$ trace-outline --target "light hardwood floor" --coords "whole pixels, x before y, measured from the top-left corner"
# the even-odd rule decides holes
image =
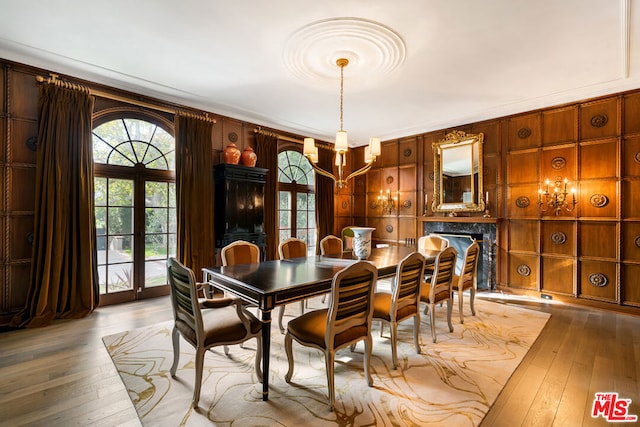
[[[140,425],[130,400],[101,341],[102,336],[171,319],[172,315],[168,296],[151,300],[101,308],[85,319],[58,321],[45,328],[5,332],[0,334],[0,426],[63,426],[80,425],[103,426]],[[630,413],[640,415],[640,316],[631,315],[573,305],[540,302],[521,301],[511,303],[552,313],[552,317],[536,342],[510,380],[484,420],[481,426],[552,426],[609,425],[601,418],[594,420],[589,415],[595,392],[616,391],[622,397],[632,399]],[[499,294],[489,294],[497,300]]]

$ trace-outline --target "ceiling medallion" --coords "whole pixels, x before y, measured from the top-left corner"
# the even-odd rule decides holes
[[[522,197],[517,198],[515,202],[516,206],[519,208],[527,208],[530,204],[530,200],[529,198],[525,196],[520,196]]]
[[[517,135],[520,139],[524,139],[528,138],[531,134],[532,132],[530,128],[524,127],[520,129],[519,129],[517,133]]]
[[[397,69],[405,61],[406,49],[404,41],[394,30],[378,22],[356,18],[335,18],[313,22],[298,29],[287,40],[283,54],[284,65],[296,76],[302,80],[312,84],[322,80],[336,80],[335,65],[337,58],[346,58],[350,63],[349,79],[358,84],[375,84],[375,78],[381,78]]]
[[[551,160],[551,167],[556,170],[563,169],[566,165],[566,159],[562,157],[556,157]]]
[[[558,231],[551,234],[551,239],[552,243],[559,245],[563,244],[565,243],[567,238],[566,234],[560,231]]]
[[[593,127],[602,127],[606,125],[608,121],[608,119],[607,115],[603,114],[599,114],[592,117],[590,122]]]
[[[531,270],[529,266],[525,264],[521,264],[517,266],[517,273],[522,276],[525,277],[529,276],[531,274]]]
[[[609,200],[607,196],[603,194],[594,194],[592,195],[591,195],[589,200],[591,205],[595,207],[600,208],[605,207],[608,203]]]
[[[596,287],[605,287],[608,283],[608,279],[604,274],[600,273],[593,273],[588,276],[588,280],[590,284]]]

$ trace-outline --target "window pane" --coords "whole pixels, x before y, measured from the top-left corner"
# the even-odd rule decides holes
[[[154,233],[167,232],[168,209],[164,208],[145,208],[145,233]]]
[[[169,206],[171,207],[175,207],[177,206],[176,201],[176,188],[175,183],[169,183]]]
[[[96,231],[97,235],[102,235],[106,234],[107,207],[95,207],[95,215]]]
[[[177,219],[176,210],[175,208],[171,208],[170,210],[169,208],[169,216],[168,231],[173,232],[177,231]]]
[[[292,224],[291,223],[291,211],[285,211],[281,210],[280,212],[279,210],[279,227],[280,229],[291,228]]]
[[[163,182],[156,182],[148,181],[145,185],[145,205],[148,207],[166,207],[168,204],[168,192],[167,183]]]
[[[110,206],[133,206],[133,180],[113,179],[108,179],[108,189],[109,193],[108,200]]]
[[[103,178],[95,177],[94,180],[94,202],[96,206],[106,206],[107,202],[107,179]]]
[[[298,193],[297,196],[297,209],[298,211],[307,209],[307,195],[304,193]]]
[[[150,287],[166,285],[167,283],[166,260],[158,260],[154,261],[145,261],[145,287]]]
[[[177,241],[177,235],[175,234],[170,234],[168,235],[169,243],[169,252],[168,256],[171,257],[175,257],[176,255]]]
[[[306,228],[307,226],[307,212],[305,211],[298,211],[297,213],[296,224],[297,228]]]
[[[112,235],[115,234],[129,234],[133,233],[133,208],[127,207],[113,207],[108,209],[108,234]]]
[[[153,234],[151,235],[145,235],[145,259],[158,259],[158,258],[166,260],[168,256],[167,251],[167,234]]]
[[[133,245],[132,236],[113,236],[107,238],[108,246],[107,261],[109,264],[133,261]]]
[[[108,292],[115,292],[133,289],[133,263],[127,263],[125,264],[112,264],[108,266]]]
[[[290,196],[290,192],[280,191],[279,194],[279,209],[291,209]]]
[[[279,233],[279,241],[282,242],[291,237],[291,230],[289,229],[285,229],[287,230],[280,230]]]

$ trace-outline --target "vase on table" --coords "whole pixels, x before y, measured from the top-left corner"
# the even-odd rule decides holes
[[[353,250],[356,257],[360,260],[366,259],[370,256],[371,252],[371,248],[372,232],[376,229],[372,227],[350,227],[354,234],[353,241]]]
[[[240,151],[234,143],[229,143],[224,150],[224,159],[225,163],[231,164],[235,164],[235,165],[239,164],[241,153]]]

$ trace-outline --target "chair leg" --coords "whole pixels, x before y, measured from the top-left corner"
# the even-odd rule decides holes
[[[288,370],[285,376],[285,380],[288,384],[291,380],[292,376],[294,367],[294,363],[292,347],[292,336],[288,333],[287,333],[284,340],[285,348],[285,352],[287,357],[288,363]]]
[[[325,360],[327,376],[328,387],[329,403],[329,408],[332,413],[334,410],[335,391],[334,378],[334,353],[331,351],[325,351]],[[366,354],[365,359],[366,361]]]
[[[385,322],[381,320],[380,323],[380,337],[384,336],[383,335],[384,326]]]
[[[451,318],[452,318],[452,312],[453,302],[451,298],[450,298],[446,300],[447,304],[447,320],[449,328],[449,331],[452,332],[454,331]]]
[[[372,356],[372,349],[373,341],[370,332],[365,339],[365,343],[364,366],[364,371],[368,386],[373,388],[373,379],[371,375],[370,365]]]
[[[459,290],[457,291],[458,299],[459,311],[460,323],[462,324],[464,323],[463,304],[463,295],[464,295],[463,291]]]
[[[196,376],[194,386],[194,393],[193,397],[192,406],[194,409],[198,407],[198,405],[200,394],[202,378],[203,370],[203,365],[205,353],[205,348],[197,348],[196,351],[195,360]]]
[[[473,316],[477,315],[476,314],[474,306],[474,302],[475,298],[476,290],[474,287],[471,287],[470,290],[470,305],[471,311]]]
[[[392,360],[393,370],[397,369],[397,347],[396,349],[397,343],[397,322],[391,320],[390,325],[391,342],[392,350]]]
[[[262,377],[263,379],[261,366],[262,352],[262,339],[261,334],[256,335],[257,344],[255,362],[255,366],[256,374],[260,383],[262,383]]]
[[[419,344],[420,326],[420,320],[419,311],[417,311],[416,314],[413,319],[414,321],[414,344],[416,349],[416,353],[419,354],[421,353],[421,348]]]
[[[283,335],[285,332],[285,330],[283,326],[283,318],[285,309],[285,305],[281,305],[279,309],[278,318],[278,326],[280,330],[280,331]]]
[[[173,354],[173,363],[170,369],[170,373],[173,378],[176,373],[179,360],[180,351],[179,348],[179,342],[180,335],[178,329],[174,327],[172,331]]]
[[[223,346],[225,355],[228,356],[229,354],[229,346],[227,345],[225,345]]]
[[[432,339],[433,343],[436,343],[436,337],[435,316],[435,304],[429,304],[429,312],[431,324],[431,331]]]
[[[304,314],[305,310],[305,306],[306,300],[301,300],[300,303],[301,314]]]

